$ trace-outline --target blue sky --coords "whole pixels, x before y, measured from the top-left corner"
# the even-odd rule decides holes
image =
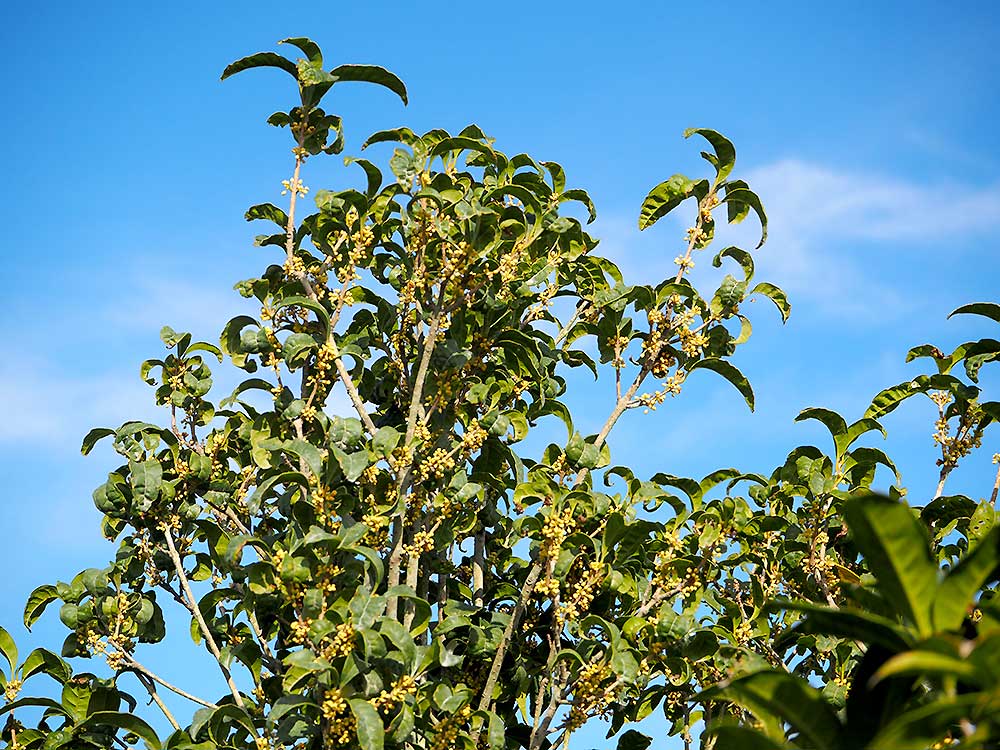
[[[1000,277],[1000,84],[994,63],[1000,16],[991,3],[963,3],[960,11],[922,2],[715,6],[621,1],[616,3],[417,4],[396,2],[279,6],[273,3],[20,3],[6,7],[0,31],[6,53],[0,72],[6,115],[2,120],[3,210],[8,239],[3,268],[7,354],[0,362],[0,522],[17,575],[0,577],[0,622],[17,633],[22,601],[32,588],[105,561],[112,549],[100,539],[89,492],[115,464],[107,451],[80,458],[79,440],[89,427],[153,415],[150,392],[136,377],[140,360],[159,352],[158,329],[165,323],[214,341],[226,319],[245,310],[230,285],[259,272],[272,258],[251,244],[255,230],[241,220],[246,205],[276,199],[289,165],[284,134],[262,124],[265,116],[289,103],[288,81],[279,73],[247,74],[221,85],[217,77],[227,62],[292,35],[310,35],[323,45],[328,61],[385,64],[407,81],[410,107],[375,89],[342,86],[336,110],[345,116],[350,154],[372,130],[395,126],[460,128],[473,121],[497,138],[498,148],[562,162],[572,185],[589,189],[601,214],[595,232],[636,284],[660,279],[670,268],[684,225],[666,220],[640,237],[634,223],[646,190],[673,173],[700,170],[699,146],[680,137],[687,126],[714,127],[735,140],[739,172],[758,190],[771,217],[771,239],[758,255],[759,276],[788,289],[794,316],[784,328],[764,302],[751,307],[756,332],[737,359],[757,389],[758,413],[748,415],[737,393],[707,376],[653,415],[629,414],[612,441],[615,452],[642,470],[700,475],[723,465],[768,472],[797,444],[823,440],[822,427],[791,423],[800,408],[822,404],[857,418],[877,390],[920,371],[902,362],[907,347],[930,340],[945,348],[970,337],[997,336],[987,321],[944,319],[965,301],[997,300]],[[932,414],[920,403],[889,417],[890,444],[916,504],[933,491]],[[981,497],[991,483],[986,460],[959,471],[952,487]],[[356,180],[333,159],[312,168],[307,183],[316,188]],[[611,407],[589,388],[584,406],[595,422]],[[601,747],[599,736],[580,733],[574,748]],[[60,631],[52,622],[37,629],[41,639]],[[985,452],[1000,451],[997,435]]]

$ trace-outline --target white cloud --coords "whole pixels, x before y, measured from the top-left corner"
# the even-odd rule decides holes
[[[78,442],[90,428],[96,425],[116,425],[126,420],[151,416],[154,412],[151,389],[130,372],[122,375],[102,375],[91,377],[75,377],[59,372],[50,362],[21,362],[14,368],[6,366],[0,370],[0,412],[5,416],[0,422],[0,442],[32,442],[55,443]]]
[[[955,252],[967,239],[1000,229],[1000,184],[980,186],[945,180],[923,182],[829,166],[796,159],[786,159],[751,170],[744,176],[763,201],[769,220],[769,240],[755,255],[759,278],[775,282],[796,298],[827,308],[836,307],[840,314],[870,313],[873,298],[886,315],[905,311],[902,291],[894,286],[893,266],[911,252],[929,260],[934,252]],[[600,249],[618,262],[632,280],[662,278],[674,272],[672,261],[681,243],[681,234],[653,230],[640,235],[632,221],[613,217],[599,222],[597,235],[604,238]],[[757,221],[751,216],[738,227],[717,227],[717,249],[733,243],[752,249],[759,237]],[[697,282],[711,273],[709,258],[701,257],[693,278]],[[691,208],[683,206],[671,228],[679,229],[691,221]]]
[[[987,230],[1000,225],[1000,185],[977,187],[952,181],[918,182],[887,176],[842,170],[793,159],[787,159],[751,171],[747,179],[765,201],[777,232],[804,234],[811,237],[833,234],[839,237],[879,240],[938,240]]]
[[[858,299],[858,308],[872,309],[860,299],[877,299],[884,310],[900,309],[900,291],[892,286],[892,265],[900,260],[904,251],[926,257],[943,247],[951,251],[967,237],[1000,227],[1000,185],[981,187],[946,181],[923,183],[888,176],[843,170],[789,158],[752,171],[747,179],[761,196],[770,217],[771,238],[760,256],[760,267],[792,291],[806,291],[820,303],[836,301],[840,305],[853,297]],[[865,242],[867,247],[860,252],[851,245]]]

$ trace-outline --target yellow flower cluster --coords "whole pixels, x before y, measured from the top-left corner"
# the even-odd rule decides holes
[[[348,704],[342,693],[339,689],[332,689],[326,692],[321,707],[322,716],[326,721],[325,733],[328,747],[343,747],[352,745],[356,735],[356,721],[350,712]]]
[[[680,267],[681,272],[685,272],[695,266],[694,261],[687,255],[683,256],[676,256],[673,262]],[[700,236],[700,230],[690,229],[688,231],[687,237],[689,241],[695,236]]]
[[[431,478],[439,478],[443,476],[455,466],[454,458],[444,448],[437,448],[434,452],[420,461],[416,467],[417,482],[421,482]]]
[[[498,297],[502,301],[511,299],[512,293],[509,285],[516,277],[525,248],[520,239],[510,251],[502,257],[496,269],[489,269],[484,273],[491,282],[498,276],[501,286]]]
[[[611,676],[611,667],[603,661],[592,662],[585,665],[580,671],[573,689],[572,705],[567,720],[567,726],[571,729],[576,729],[583,725],[589,716],[600,714],[605,710],[614,697],[604,686],[605,681]]]
[[[554,599],[559,595],[560,587],[559,581],[549,575],[536,583],[534,588],[533,593],[538,596]]]
[[[313,621],[310,619],[300,619],[291,623],[291,642],[295,644],[303,644],[308,638],[308,633]]]
[[[288,277],[297,279],[302,277],[305,273],[305,265],[300,257],[293,255],[289,255],[286,260],[283,267]]]
[[[22,687],[22,680],[18,679],[10,679],[4,687],[3,694],[8,702],[13,702],[19,694]]]
[[[433,535],[426,531],[420,531],[414,534],[412,544],[404,545],[404,552],[408,555],[414,555],[416,556],[433,551],[434,547],[434,542]]]
[[[715,192],[711,192],[701,201],[699,214],[702,222],[706,222],[710,221],[712,217],[711,212],[720,204],[720,200]]]
[[[332,637],[322,650],[322,655],[329,660],[332,660],[339,657],[346,657],[350,655],[354,649],[357,632],[351,623],[344,623],[337,626]]]
[[[603,563],[595,561],[590,563],[575,586],[570,587],[574,593],[569,600],[560,604],[555,613],[557,623],[561,626],[568,622],[578,620],[580,616],[588,611],[598,587],[605,577]]]
[[[576,528],[576,521],[571,509],[567,508],[561,511],[554,510],[546,517],[541,530],[542,539],[541,556],[543,560],[553,559],[558,556],[558,552],[566,538]]]
[[[961,418],[954,435],[951,434],[949,424],[942,411],[941,415],[935,424],[934,442],[941,447],[942,456],[936,463],[946,469],[954,468],[960,460],[981,446],[983,431],[982,426],[974,426],[979,422],[982,412],[975,406],[970,406],[965,414]]]
[[[370,701],[377,710],[388,711],[397,705],[403,703],[408,696],[415,694],[417,687],[417,682],[411,675],[404,675],[395,681],[391,689],[382,691],[380,695]]]
[[[335,515],[334,507],[338,491],[334,488],[329,488],[323,485],[317,485],[311,489],[310,496],[315,510],[316,518],[320,525],[327,527],[330,523],[331,517]]]
[[[538,302],[527,311],[526,322],[529,322],[541,318],[545,311],[551,307],[552,301],[558,290],[558,284],[548,284],[538,296]]]
[[[428,750],[454,750],[457,746],[456,742],[460,729],[471,718],[472,710],[470,706],[466,705],[440,722],[437,726],[434,738],[430,745]]]
[[[615,353],[614,358],[612,362],[612,366],[617,369],[623,368],[625,364],[623,355],[630,342],[630,338],[626,336],[617,336],[611,338],[609,342]]]
[[[462,438],[462,448],[469,453],[473,453],[481,449],[488,436],[487,431],[481,426],[477,420],[473,420],[465,431]]]
[[[651,410],[655,411],[657,407],[665,401],[667,396],[677,396],[681,391],[686,375],[679,371],[676,373],[666,378],[657,391],[640,395],[637,399],[640,405],[644,407],[644,412],[647,413]]]
[[[430,430],[426,424],[422,422],[418,422],[414,428],[414,435],[417,440],[422,443],[429,443],[432,439],[432,435]]]
[[[734,627],[734,635],[738,644],[744,645],[749,641],[753,634],[754,627],[752,623],[748,621],[743,621]]]
[[[475,261],[478,254],[475,248],[467,242],[463,240],[457,243],[447,242],[445,251],[442,253],[439,277],[442,283],[452,283],[459,286],[458,292],[462,292],[462,283]]]
[[[930,750],[940,750],[960,744],[959,740],[948,735],[940,741],[936,742],[930,746]]]

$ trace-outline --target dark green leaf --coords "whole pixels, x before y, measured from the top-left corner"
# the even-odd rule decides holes
[[[753,390],[749,382],[740,370],[725,360],[714,358],[708,358],[697,361],[689,370],[708,369],[721,375],[731,383],[744,397],[752,412],[755,406]]]
[[[359,747],[363,750],[382,750],[384,743],[384,736],[385,732],[383,724],[378,712],[367,700],[360,698],[352,698],[348,701],[357,723],[357,731]]]
[[[394,74],[382,67],[373,65],[363,65],[350,64],[338,66],[329,72],[339,81],[345,81],[368,82],[383,86],[394,92],[400,97],[404,104],[408,103],[406,88],[402,81]]]
[[[879,495],[868,495],[851,499],[844,504],[843,512],[854,541],[864,556],[869,568],[878,580],[881,592],[905,618],[914,623],[921,634],[929,635],[932,630],[931,605],[936,592],[938,567],[931,554],[926,529],[906,504]]]
[[[235,74],[251,68],[260,67],[276,67],[288,72],[293,78],[298,79],[298,73],[296,65],[286,58],[273,52],[261,52],[238,60],[227,66],[221,76],[222,81]]]
[[[667,180],[654,187],[645,198],[640,209],[639,224],[639,229],[643,230],[651,226],[685,200],[693,195],[697,181],[692,180],[681,174],[675,174]]]

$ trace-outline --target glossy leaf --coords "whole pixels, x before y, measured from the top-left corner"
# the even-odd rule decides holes
[[[909,506],[882,496],[869,495],[852,499],[845,503],[843,511],[854,541],[864,556],[866,562],[878,580],[882,592],[904,618],[915,624],[921,635],[932,632],[931,607],[937,588],[937,565],[931,556],[927,536],[924,528]]]

